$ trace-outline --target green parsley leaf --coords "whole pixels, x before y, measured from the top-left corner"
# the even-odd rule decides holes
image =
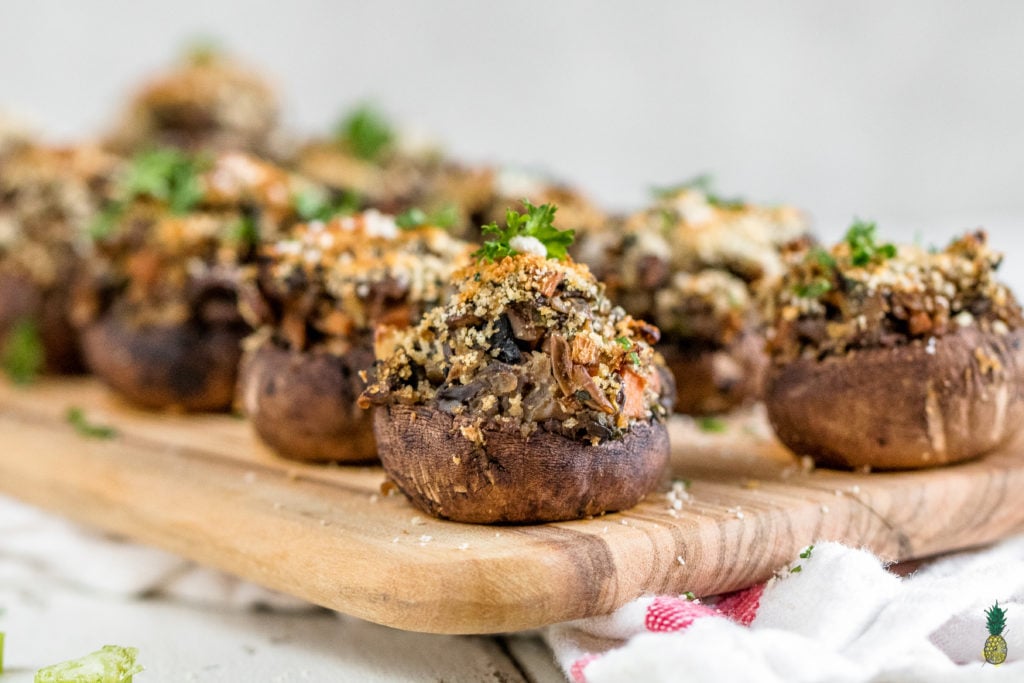
[[[628,337],[624,336],[620,336],[615,340],[623,349],[628,350],[632,347],[632,342]]]
[[[218,59],[222,55],[223,51],[219,40],[212,36],[205,35],[193,37],[186,42],[183,53],[185,62],[192,65],[201,66],[209,65]]]
[[[506,224],[502,227],[495,222],[481,227],[484,233],[496,235],[494,239],[487,241],[473,256],[479,260],[495,261],[518,253],[509,245],[512,239],[519,236],[535,237],[546,247],[548,258],[563,260],[568,257],[568,247],[574,242],[575,232],[571,230],[560,230],[554,227],[553,222],[557,207],[552,204],[545,204],[536,207],[528,199],[523,199],[522,204],[527,212],[521,213],[509,207],[506,212]]]
[[[26,318],[18,320],[9,331],[3,345],[3,352],[0,358],[5,373],[15,384],[24,385],[32,383],[42,370],[45,362],[45,354],[41,338],[36,323]]]
[[[363,104],[351,111],[338,125],[336,131],[336,140],[350,150],[356,157],[369,161],[378,160],[393,144],[395,135],[389,122],[380,112],[368,104]]]
[[[855,266],[865,266],[872,262],[876,262],[895,257],[898,249],[891,243],[877,244],[875,234],[877,225],[873,222],[868,222],[857,219],[845,234],[844,241],[849,245],[851,252],[851,263]]]
[[[800,298],[811,299],[815,299],[832,290],[832,283],[823,279],[816,279],[808,283],[802,283],[796,284],[793,288],[794,293]]]
[[[66,421],[81,435],[85,437],[103,439],[112,439],[118,435],[118,431],[114,428],[109,426],[90,423],[85,416],[84,412],[80,407],[72,406],[67,409],[65,416]]]
[[[632,363],[635,367],[639,367],[641,364],[639,356],[636,351],[631,351],[629,354],[629,358]]]
[[[227,229],[226,240],[234,243],[242,247],[252,247],[257,245],[259,241],[259,231],[257,223],[255,219],[248,215],[242,215]]]
[[[810,545],[799,554],[800,559],[808,559],[810,558],[814,548],[814,544]]]
[[[304,221],[328,221],[337,216],[349,215],[358,210],[361,202],[358,194],[351,191],[344,192],[332,200],[326,192],[318,189],[309,189],[296,194],[292,199],[292,205],[300,219]]]
[[[714,417],[702,417],[697,420],[698,426],[702,431],[710,433],[724,433],[728,427],[727,423],[722,419]]]
[[[109,203],[100,211],[94,217],[88,228],[88,233],[91,239],[95,241],[103,240],[113,234],[124,212],[124,204],[116,201]]]
[[[803,570],[801,565],[797,565],[789,569],[790,574],[791,573],[799,573]]]
[[[414,229],[423,226],[432,226],[442,228],[450,228],[458,222],[458,208],[453,204],[447,204],[438,210],[429,214],[419,208],[411,208],[396,217],[396,225],[400,228],[406,230]]]
[[[692,601],[696,600],[696,598],[695,594],[691,591],[686,591],[688,592],[683,593],[683,597],[690,601]]]
[[[169,148],[160,148],[139,153],[133,159],[119,188],[124,200],[147,197],[166,203],[174,214],[184,214],[195,208],[204,197],[200,174],[210,166],[210,160],[204,156],[194,156]]]
[[[714,191],[714,181],[712,175],[704,173],[672,186],[657,188],[652,188],[652,193],[656,200],[670,199],[683,190],[695,190],[704,194],[708,203],[721,209],[732,210],[742,209],[748,204],[743,198],[726,198]]]

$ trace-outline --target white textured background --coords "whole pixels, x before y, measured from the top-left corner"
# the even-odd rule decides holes
[[[791,201],[810,210],[824,236],[836,236],[853,215],[881,219],[884,232],[909,240],[919,230],[927,241],[942,242],[958,229],[988,223],[997,241],[1023,242],[1014,229],[1024,213],[1024,3],[1012,0],[859,2],[627,2],[539,1],[502,3],[450,0],[428,2],[295,0],[234,3],[212,0],[140,1],[0,0],[0,105],[36,120],[44,129],[63,137],[85,134],[109,122],[117,102],[140,77],[170,61],[188,37],[207,33],[270,74],[285,96],[288,123],[303,131],[325,130],[345,106],[364,98],[374,99],[397,118],[433,133],[464,158],[509,161],[546,168],[582,185],[607,206],[628,207],[643,201],[647,188],[710,170],[723,190],[767,201]]]

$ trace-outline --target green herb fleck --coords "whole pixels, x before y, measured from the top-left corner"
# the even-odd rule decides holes
[[[141,197],[149,197],[166,203],[174,214],[183,214],[189,212],[199,204],[204,195],[200,174],[209,168],[210,159],[201,155],[191,155],[169,148],[160,148],[139,153],[135,156],[121,181],[119,189],[125,200]]]
[[[3,370],[14,384],[25,385],[32,383],[40,373],[44,365],[45,357],[44,349],[38,329],[35,323],[31,320],[22,318],[18,320],[9,331],[3,349],[2,362]]]
[[[144,669],[136,662],[138,652],[137,648],[108,645],[95,652],[77,659],[56,664],[37,670],[33,683],[131,683],[132,677]]]
[[[393,143],[395,136],[391,126],[383,114],[368,104],[363,104],[351,111],[339,124],[336,130],[336,139],[357,157],[369,161],[378,160]]]
[[[440,209],[430,214],[419,208],[411,208],[396,217],[396,225],[403,230],[410,230],[425,226],[432,226],[442,228],[451,228],[458,220],[458,208],[452,204],[448,204]]]
[[[5,636],[4,632],[0,632],[0,675],[4,674],[3,673],[4,667],[3,663],[4,659],[4,644]]]
[[[67,409],[65,416],[66,421],[81,435],[89,438],[108,439],[112,439],[118,435],[117,430],[109,426],[90,423],[85,416],[84,412],[80,407],[72,406]]]
[[[832,290],[832,283],[823,279],[816,279],[808,283],[802,283],[796,284],[793,288],[794,293],[800,298],[815,299]]]
[[[799,573],[803,570],[801,565],[797,565],[789,569],[789,573]]]
[[[710,433],[724,433],[728,427],[727,423],[722,419],[714,417],[700,417],[697,422],[698,426],[702,431]]]
[[[345,192],[332,200],[325,191],[317,189],[309,189],[295,195],[292,199],[292,206],[302,221],[328,221],[335,217],[354,213],[359,207],[361,202],[359,195],[353,192]]]
[[[107,204],[93,219],[88,228],[88,233],[91,239],[98,241],[106,238],[113,234],[117,226],[123,215],[125,206],[122,202],[116,201]]]
[[[186,63],[198,66],[204,66],[213,63],[222,54],[222,50],[219,40],[212,36],[196,36],[187,41],[184,48],[184,59]]]
[[[695,595],[692,591],[688,591],[682,594],[684,598],[690,601],[696,601],[696,597]]]
[[[639,355],[636,351],[629,352],[629,358],[632,363],[634,367],[639,367],[641,363]]]
[[[897,250],[893,243],[877,244],[875,234],[877,225],[873,222],[867,222],[857,219],[847,232],[843,240],[849,245],[851,252],[851,261],[854,266],[864,266],[874,261],[879,261],[896,256]]]
[[[226,237],[228,241],[233,242],[242,247],[251,247],[257,245],[259,241],[259,231],[256,220],[252,217],[247,215],[243,215],[237,219],[234,223],[229,226]]]
[[[506,225],[501,227],[495,222],[481,227],[483,232],[495,235],[493,239],[489,240],[473,255],[476,259],[484,261],[495,261],[518,254],[509,244],[512,239],[519,236],[527,236],[536,238],[546,247],[548,258],[563,260],[568,256],[568,247],[574,242],[575,232],[571,230],[560,230],[554,227],[553,222],[557,207],[552,204],[534,206],[529,200],[523,199],[522,204],[527,212],[521,213],[509,207],[506,212]]]
[[[628,337],[624,336],[620,336],[615,340],[623,349],[628,350],[632,347],[632,342]]]
[[[703,193],[709,205],[728,210],[738,210],[746,206],[747,202],[741,198],[725,198],[714,191],[714,180],[710,174],[701,174],[686,181],[672,186],[652,189],[653,196],[657,199],[670,199],[683,190],[695,190]]]
[[[800,559],[809,559],[811,556],[814,548],[814,544],[810,545],[799,554]]]

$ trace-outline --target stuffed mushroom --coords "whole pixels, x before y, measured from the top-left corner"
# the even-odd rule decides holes
[[[163,146],[167,146],[193,152],[201,150],[216,151],[242,150],[274,159],[282,154],[278,125],[279,107],[275,93],[263,77],[216,50],[204,45],[191,50],[175,68],[144,85],[128,105],[117,128],[107,142],[113,150],[128,154]]]
[[[77,334],[70,321],[70,282],[81,269],[82,260],[88,250],[88,228],[111,190],[111,179],[120,163],[118,159],[91,145],[61,148],[29,145],[11,153],[0,167],[0,343],[5,357],[20,368],[10,372],[26,380],[38,370],[61,373],[78,372],[83,368]]]
[[[658,484],[670,453],[664,420],[671,406],[672,381],[654,349],[659,330],[614,306],[586,267],[575,263],[565,253],[572,236],[551,226],[555,207],[526,205],[527,215],[509,211],[506,228],[489,227],[499,235],[476,253],[477,261],[454,276],[456,292],[446,304],[430,310],[418,325],[378,335],[373,380],[361,398],[364,406],[374,406],[374,425],[379,455],[387,474],[418,508],[438,517],[471,523],[534,522],[571,519],[631,507]]]
[[[631,314],[653,321],[663,332],[659,349],[678,379],[677,411],[692,414],[719,413],[760,398],[767,361],[764,346],[761,298],[774,287],[783,270],[782,251],[787,242],[807,240],[808,225],[800,212],[790,207],[763,207],[714,195],[703,180],[662,192],[655,205],[628,218],[623,230],[617,233],[604,232],[588,234],[580,257],[589,261],[600,279],[606,282],[611,296]]]
[[[416,141],[397,131],[381,112],[368,105],[360,105],[347,114],[339,123],[333,137],[311,141],[302,147],[296,158],[296,167],[301,173],[338,193],[347,195],[353,207],[370,207],[396,215],[412,209],[422,212],[434,224],[451,229],[458,235],[468,234],[471,226],[476,225],[492,199],[493,174],[489,169],[471,167],[449,160],[437,146]]]
[[[916,468],[955,462],[975,457],[998,447],[1016,433],[1024,420],[1024,324],[1015,296],[994,278],[1002,256],[989,249],[984,231],[968,233],[941,251],[928,252],[915,247],[878,243],[874,224],[857,222],[832,250],[813,249],[795,258],[773,301],[770,369],[765,400],[769,418],[779,438],[796,453],[810,455],[822,464],[858,468]]]
[[[444,301],[453,271],[469,262],[470,246],[436,227],[400,221],[371,209],[359,214],[300,225],[291,230],[287,238],[262,246],[258,263],[243,289],[242,310],[258,330],[248,343],[240,384],[244,408],[261,438],[286,458],[314,461],[358,461],[376,458],[371,416],[359,408],[356,401],[365,388],[364,374],[373,364],[373,334],[377,324],[400,328],[417,323],[425,310]]]
[[[237,309],[238,283],[243,265],[253,262],[260,240],[278,238],[297,218],[294,197],[306,189],[302,181],[267,163],[241,153],[225,153],[214,157],[187,155],[167,148],[138,155],[119,178],[116,199],[109,203],[93,225],[94,250],[86,272],[76,284],[73,316],[82,333],[83,348],[89,369],[130,401],[145,407],[190,410],[226,410],[233,402],[241,340],[252,331]]]

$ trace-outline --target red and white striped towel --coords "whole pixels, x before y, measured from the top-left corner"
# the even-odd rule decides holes
[[[634,680],[655,681],[777,681],[791,683],[818,681],[931,681],[1005,680],[1024,681],[1024,539],[1018,538],[985,551],[954,556],[928,565],[907,578],[898,578],[870,553],[833,543],[817,544],[807,558],[798,558],[765,584],[702,602],[679,596],[643,597],[606,616],[552,626],[546,636],[567,676],[575,683]],[[1007,610],[1007,661],[1000,668],[985,663],[982,654],[986,638],[985,609],[997,601]]]

